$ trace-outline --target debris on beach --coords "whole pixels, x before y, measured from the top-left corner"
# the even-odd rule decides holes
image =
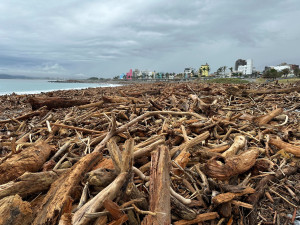
[[[37,95],[10,95],[0,96],[0,224],[58,224],[62,225],[109,224],[172,224],[176,225],[199,224],[293,224],[300,216],[300,122],[300,92],[299,85],[287,84],[243,84],[239,85],[195,83],[158,83],[129,85],[111,88],[96,88],[50,92]]]

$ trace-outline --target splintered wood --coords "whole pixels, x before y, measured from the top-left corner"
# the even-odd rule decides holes
[[[300,102],[299,85],[257,84],[238,85],[190,83],[157,83],[153,84],[138,84],[119,87],[50,92],[37,95],[12,95],[0,96],[0,224],[33,224],[37,225],[52,224],[80,225],[93,224],[178,224],[289,224],[299,216],[300,182],[299,167],[300,147]]]

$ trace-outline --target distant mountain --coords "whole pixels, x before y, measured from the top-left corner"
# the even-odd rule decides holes
[[[34,79],[34,78],[26,76],[20,75],[12,75],[4,74],[0,74],[0,79]]]

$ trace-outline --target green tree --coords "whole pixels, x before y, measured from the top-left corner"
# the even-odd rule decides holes
[[[223,71],[223,67],[219,67],[217,70],[217,75],[221,75],[219,74]]]
[[[224,77],[225,75],[225,71],[226,73],[227,66],[223,66],[222,68],[223,72]]]
[[[268,69],[270,70],[265,71],[263,75],[263,78],[272,78],[274,80],[279,77],[281,77],[281,72],[280,74],[277,70],[273,69]]]
[[[209,76],[210,69],[209,65],[207,68],[208,74]]]
[[[282,70],[281,73],[283,76],[287,77],[287,76],[290,72],[291,71],[287,68],[286,68]]]
[[[233,70],[233,67],[230,67],[229,69],[231,72],[232,74]]]
[[[98,78],[96,77],[92,77],[88,78],[88,80],[98,80]]]
[[[202,76],[202,70],[200,66],[199,71],[199,77]]]
[[[300,70],[297,66],[293,71],[293,72],[296,77],[300,77]]]

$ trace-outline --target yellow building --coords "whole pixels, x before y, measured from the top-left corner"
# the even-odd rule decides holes
[[[199,70],[199,76],[209,76],[209,74],[210,68],[208,64],[206,63],[205,65],[201,65],[200,69]]]

